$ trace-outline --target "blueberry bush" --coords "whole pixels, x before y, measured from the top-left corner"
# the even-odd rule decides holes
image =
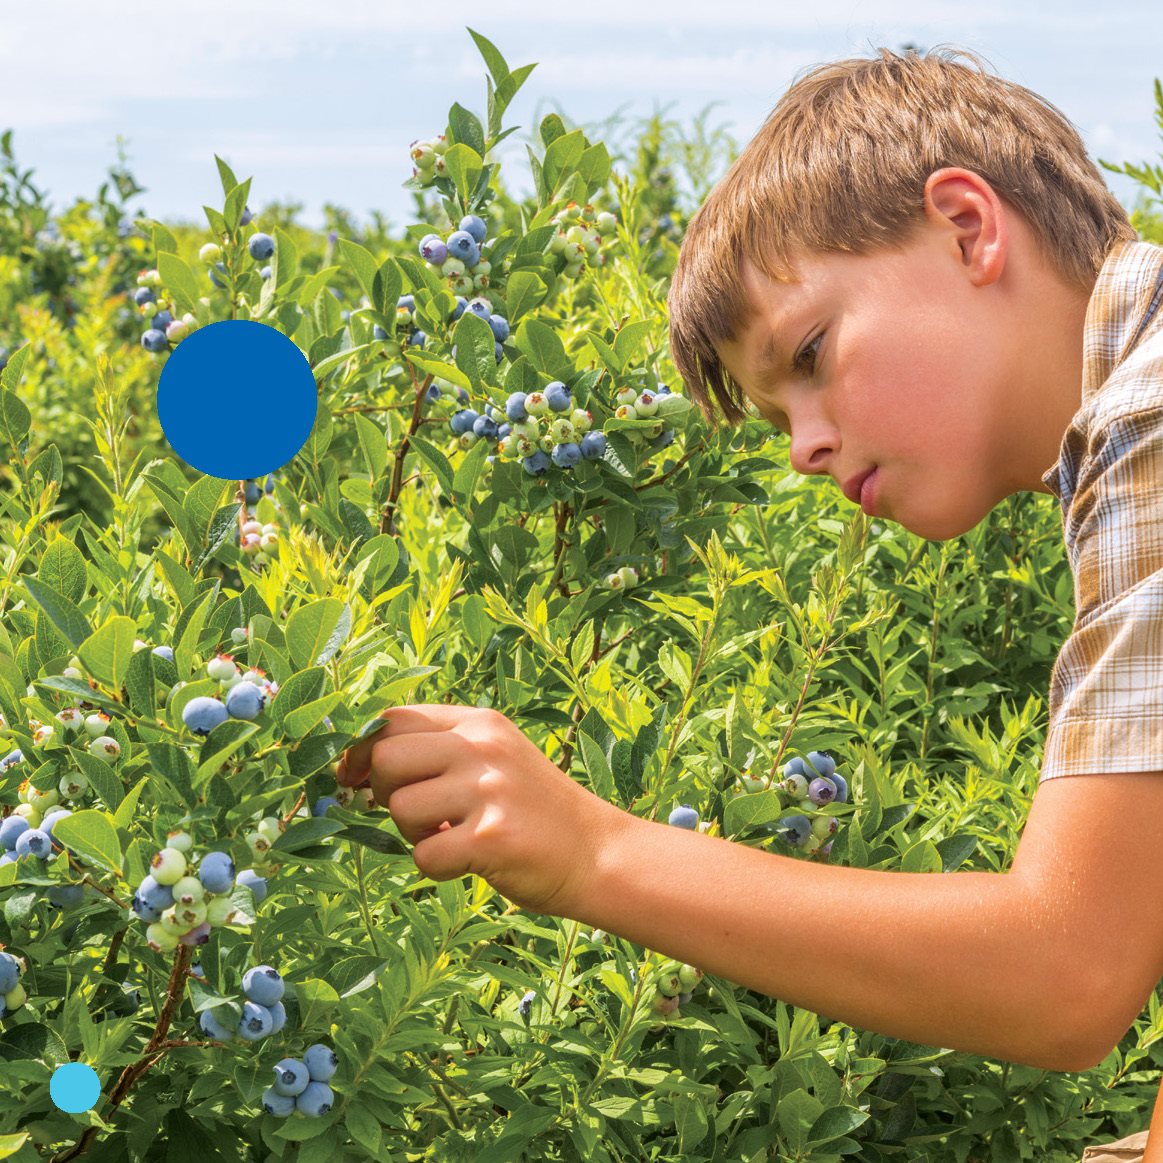
[[[124,213],[140,189],[121,164],[96,198],[53,217],[3,136],[0,285],[0,1157],[15,1160],[643,1160],[1076,1160],[1084,1143],[1137,1130],[1163,1056],[1158,995],[1107,1061],[1083,1075],[1052,1073],[887,1038],[740,988],[610,934],[513,906],[481,879],[427,881],[371,789],[337,786],[342,751],[378,727],[381,709],[413,700],[493,707],[515,720],[568,774],[626,811],[799,859],[916,872],[1006,868],[1037,784],[1050,667],[1073,621],[1071,578],[1052,501],[1018,494],[962,539],[935,544],[856,512],[828,486],[794,476],[773,432],[754,416],[737,431],[711,430],[688,401],[668,359],[665,297],[684,222],[731,159],[731,139],[653,117],[616,151],[554,112],[539,119],[525,145],[533,195],[508,194],[497,156],[507,109],[534,66],[511,69],[492,42],[470,29],[487,71],[483,117],[454,102],[445,127],[421,126],[400,169],[416,218],[394,236],[380,217],[362,232],[335,206],[321,234],[296,225],[293,207],[259,207],[250,185],[217,158],[224,196],[201,231]],[[197,474],[168,448],[153,407],[158,375],[170,353],[196,330],[220,319],[254,319],[291,337],[309,360],[319,393],[315,426],[300,453],[268,478],[232,481]],[[90,1111],[66,1113],[49,1096],[53,1069],[75,1059],[97,1071],[102,1095]],[[265,420],[241,400],[222,432],[240,440]],[[1144,238],[1160,226],[1147,204],[1135,211]]]

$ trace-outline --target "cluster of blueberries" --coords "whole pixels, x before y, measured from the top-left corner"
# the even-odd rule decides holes
[[[549,254],[562,264],[559,273],[570,279],[578,278],[587,260],[603,266],[607,257],[600,251],[601,243],[616,231],[618,218],[610,211],[599,212],[589,203],[579,207],[576,201],[571,201],[549,220],[559,228],[550,241]]]
[[[193,854],[193,838],[181,828],[168,832],[166,845],[152,858],[150,871],[136,888],[131,907],[135,915],[146,924],[146,939],[156,952],[171,952],[180,944],[196,946],[207,943],[212,928],[229,924],[237,912],[230,895],[236,884],[250,888],[256,903],[265,899],[268,882],[251,867],[235,873],[235,865],[228,852],[217,850],[207,852],[199,858]],[[282,824],[276,818],[261,820],[256,831],[247,837],[252,853],[256,858],[268,851]],[[255,836],[261,841],[261,848],[252,841]]]
[[[540,391],[511,393],[502,412],[489,403],[481,414],[471,407],[460,408],[450,419],[450,428],[461,447],[467,449],[479,439],[499,441],[500,452],[507,457],[520,457],[525,471],[532,476],[543,476],[553,464],[560,469],[574,468],[581,460],[601,461],[606,451],[606,436],[599,430],[593,430],[594,418],[589,410],[575,407],[568,385],[556,379]],[[664,423],[665,417],[682,415],[691,405],[686,397],[672,393],[665,384],[655,392],[625,388],[617,394],[616,420],[632,420],[659,417],[649,429],[624,429],[628,438],[635,442],[648,440],[652,449],[662,449],[674,441],[675,431]]]
[[[280,1032],[286,1024],[286,1012],[282,1001],[285,991],[285,984],[280,974],[270,965],[259,965],[248,969],[242,978],[242,989],[246,1000],[242,1006],[240,1016],[235,1023],[232,1010],[225,1006],[212,1007],[202,1011],[199,1016],[199,1026],[202,1032],[217,1040],[229,1042],[236,1037],[246,1041],[255,1042]],[[227,1017],[231,1025],[224,1024]]]
[[[6,952],[0,952],[0,1020],[20,1008],[27,1000],[27,993],[20,979],[27,967],[26,961]]]
[[[217,680],[225,691],[224,699],[208,696],[197,696],[186,703],[182,711],[183,722],[190,731],[203,738],[228,718],[254,720],[278,691],[278,684],[267,680],[262,669],[252,668],[242,673],[231,655],[219,653],[207,665],[207,675]],[[240,627],[242,637],[245,642],[245,629]]]
[[[147,328],[141,336],[141,344],[148,352],[159,353],[166,351],[171,343],[176,344],[201,326],[193,313],[187,312],[179,318],[174,317],[175,304],[170,300],[159,300],[156,289],[163,286],[162,276],[156,268],[140,271],[137,277],[138,290],[134,292],[133,299],[142,317],[148,320]],[[208,242],[199,249],[199,260],[212,265],[208,271],[209,278],[216,287],[224,290],[224,285],[216,275],[226,273],[220,245]],[[263,232],[255,232],[248,241],[248,252],[258,262],[264,262],[274,254],[275,240]],[[254,217],[247,206],[239,224],[248,225]],[[261,276],[264,281],[272,276],[272,268],[268,265],[261,268]]]
[[[433,271],[447,279],[448,286],[456,296],[479,294],[487,289],[491,281],[492,264],[482,255],[488,229],[484,219],[470,213],[461,219],[457,228],[444,238],[435,233],[426,234],[419,243],[419,252]]]
[[[795,757],[784,764],[783,777],[775,786],[784,807],[796,807],[801,810],[781,817],[777,822],[766,825],[766,830],[791,846],[804,851],[806,855],[830,856],[834,836],[840,824],[834,816],[815,814],[816,810],[833,802],[847,803],[849,791],[847,780],[836,771],[836,762],[829,754],[813,750],[805,758]],[[731,790],[733,795],[768,790],[771,786],[770,778],[744,773]],[[691,808],[683,804],[671,813],[669,822],[683,827],[698,828],[698,814]]]
[[[274,1066],[275,1082],[263,1093],[262,1102],[265,1113],[278,1117],[287,1117],[296,1110],[309,1117],[320,1117],[332,1108],[334,1095],[329,1083],[338,1068],[338,1060],[332,1049],[321,1043],[316,1043],[307,1049],[301,1059],[284,1058]]]

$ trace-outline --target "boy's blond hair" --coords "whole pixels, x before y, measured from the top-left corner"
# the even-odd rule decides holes
[[[730,339],[751,314],[738,269],[742,254],[774,281],[792,280],[796,253],[844,251],[857,254],[904,248],[924,222],[923,189],[930,172],[957,165],[980,174],[1029,225],[1048,263],[1068,284],[1090,290],[1113,243],[1138,238],[1124,209],[1106,186],[1076,129],[1055,106],[1025,87],[984,71],[984,60],[970,50],[939,46],[923,56],[910,48],[904,57],[882,47],[875,58],[851,58],[817,66],[788,88],[756,134],[691,219],[681,247],[668,298],[672,362],[710,425],[716,426],[712,394],[729,424],[739,424],[747,415],[744,393],[721,365],[713,344]],[[962,55],[978,66],[973,70],[953,59]]]

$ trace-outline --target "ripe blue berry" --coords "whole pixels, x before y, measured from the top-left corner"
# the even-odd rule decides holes
[[[271,1031],[271,1035],[278,1034],[284,1027],[286,1023],[286,1012],[283,1002],[279,1001],[268,1007],[271,1014],[273,1023]]]
[[[12,815],[3,820],[0,824],[0,842],[6,850],[11,851],[15,849],[18,837],[30,827],[25,817]],[[5,992],[0,989],[0,993]]]
[[[668,818],[668,824],[689,829],[696,830],[699,822],[699,813],[687,805],[680,805],[671,812]]]
[[[235,868],[233,861],[227,853],[222,851],[211,851],[202,857],[198,867],[198,876],[204,888],[211,893],[224,893],[229,891],[234,882]]]
[[[552,453],[553,463],[562,468],[574,467],[582,458],[580,446],[574,442],[566,442],[554,446]]]
[[[543,475],[548,469],[550,465],[549,455],[540,449],[531,455],[523,458],[522,463],[525,470],[529,475],[536,476]]]
[[[236,884],[248,887],[251,891],[257,904],[267,896],[267,882],[266,878],[261,877],[251,868],[240,870],[236,878]]]
[[[295,1105],[300,1112],[309,1117],[320,1117],[331,1109],[334,1097],[331,1088],[323,1082],[311,1081],[306,1088],[295,1100]]]
[[[582,457],[589,460],[598,460],[603,458],[606,447],[606,440],[603,432],[592,430],[583,435],[579,443]]]
[[[324,1044],[318,1043],[308,1048],[302,1059],[308,1070],[312,1081],[327,1082],[333,1077],[338,1066],[338,1059],[332,1049]]]
[[[147,350],[154,353],[162,352],[168,348],[168,340],[163,330],[152,328],[143,333],[141,337],[141,344]]]
[[[242,1015],[238,1023],[237,1032],[239,1036],[249,1041],[256,1041],[269,1035],[273,1026],[273,1018],[270,1012],[266,1007],[251,1001],[246,1001],[242,1008]]]
[[[183,722],[193,733],[204,737],[229,717],[226,705],[211,696],[200,696],[192,699],[183,707],[182,716]]]
[[[421,256],[434,265],[442,266],[450,255],[447,245],[437,236],[431,236],[420,243],[419,249]]]
[[[248,999],[268,1008],[283,997],[285,986],[280,974],[272,967],[267,964],[250,968],[244,975],[242,985],[243,991]]]
[[[325,796],[316,801],[312,809],[312,814],[315,818],[324,816],[330,807],[339,807],[338,800],[330,796]]]
[[[152,649],[153,654],[166,659],[172,662],[174,658],[172,646],[167,645],[160,645]]]
[[[84,896],[84,885],[77,884],[51,886],[48,890],[48,899],[51,905],[64,909],[75,907],[80,904]]]
[[[226,696],[225,710],[230,717],[245,720],[254,720],[265,706],[265,696],[262,690],[253,683],[243,680],[231,687]]]
[[[779,822],[779,834],[783,840],[796,847],[803,847],[811,837],[811,820],[803,814],[794,814],[782,818]]]
[[[830,777],[835,770],[836,766],[835,760],[830,756],[822,752],[812,751],[807,754],[807,761],[821,777]]]
[[[265,1090],[262,1097],[262,1104],[264,1112],[275,1117],[286,1117],[292,1114],[296,1108],[296,1101],[294,1097],[278,1093],[273,1086]]]
[[[478,245],[484,242],[487,233],[487,225],[481,218],[475,215],[467,215],[459,222],[459,230],[468,233]]]
[[[551,410],[555,412],[565,412],[572,410],[572,401],[569,390],[562,381],[552,381],[544,390],[545,398]]]
[[[496,341],[503,342],[509,338],[510,332],[510,326],[508,322],[504,317],[494,313],[489,316],[488,321],[493,332]]]
[[[262,232],[253,235],[248,244],[248,249],[252,258],[258,261],[264,261],[273,255],[275,248],[274,238]]]
[[[211,1038],[227,1042],[231,1041],[234,1036],[233,1032],[220,1022],[212,1009],[202,1010],[199,1016],[199,1025],[201,1030]]]
[[[147,303],[156,301],[156,295],[152,288],[147,286],[143,286],[138,288],[134,293],[133,299],[136,305],[140,307]]]
[[[16,988],[19,983],[20,973],[20,964],[14,956],[6,952],[0,952],[0,995],[6,995]]]
[[[25,830],[17,838],[15,850],[18,857],[24,857],[30,854],[41,860],[46,859],[52,852],[52,840],[50,836],[39,828]]]
[[[310,1075],[305,1063],[300,1060],[292,1058],[286,1058],[279,1061],[273,1068],[275,1075],[275,1081],[272,1088],[278,1095],[294,1097],[302,1093],[311,1081]]]

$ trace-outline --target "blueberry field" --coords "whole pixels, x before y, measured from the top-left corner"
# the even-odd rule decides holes
[[[480,55],[479,86],[450,94],[446,123],[419,125],[397,171],[415,203],[409,223],[356,226],[337,204],[317,232],[217,154],[205,159],[223,194],[179,225],[131,214],[142,190],[121,157],[90,198],[57,208],[7,131],[0,144],[0,1160],[514,1163],[518,1161],[1075,1161],[1086,1144],[1138,1130],[1163,1066],[1163,1014],[1158,993],[1105,1062],[1082,1074],[1041,1070],[856,1029],[531,902],[514,880],[426,868],[368,780],[340,781],[344,752],[379,732],[387,707],[445,704],[499,739],[509,723],[604,807],[770,853],[772,879],[792,860],[923,874],[1007,868],[1038,782],[1052,664],[1074,621],[1072,578],[1053,496],[1016,493],[967,535],[939,543],[867,517],[828,481],[792,472],[785,438],[753,414],[737,429],[709,425],[669,362],[666,296],[685,224],[739,151],[709,120],[615,122],[600,136],[551,113],[529,127],[510,124],[509,107],[534,65],[511,66],[487,36],[466,29]],[[159,376],[226,320],[272,328],[302,353],[316,397],[308,434],[287,462],[239,480],[200,472],[176,452],[159,419]],[[239,395],[214,428],[231,454],[265,441],[279,411]],[[1163,169],[1124,163],[1143,191],[1132,220],[1144,239],[1163,242]],[[523,163],[497,161],[496,146],[519,129],[529,142]],[[1111,830],[1132,824],[1112,804]]]

